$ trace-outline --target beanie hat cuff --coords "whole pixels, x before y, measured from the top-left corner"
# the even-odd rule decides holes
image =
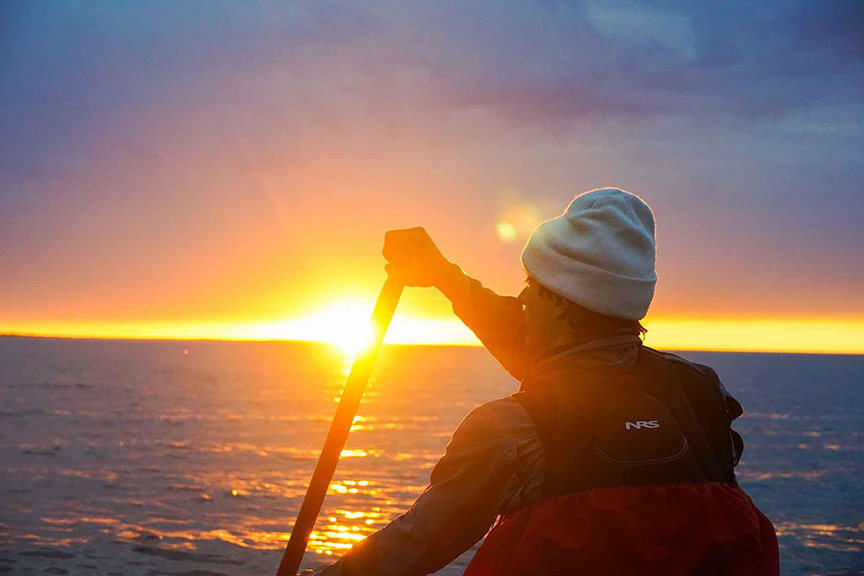
[[[623,276],[582,263],[570,263],[566,270],[550,261],[555,259],[541,251],[526,249],[522,256],[522,261],[526,271],[544,287],[556,294],[600,314],[631,320],[639,320],[645,317],[652,301],[655,289],[656,277],[646,279]]]

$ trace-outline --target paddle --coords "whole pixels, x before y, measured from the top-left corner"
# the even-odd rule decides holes
[[[373,334],[372,343],[359,353],[355,359],[320,456],[293,528],[276,576],[295,576],[303,558],[310,534],[315,523],[344,446],[369,378],[376,362],[384,336],[392,318],[403,290],[403,285],[388,279],[382,288],[372,314]]]

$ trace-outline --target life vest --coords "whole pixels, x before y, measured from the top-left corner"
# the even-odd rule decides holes
[[[738,485],[733,470],[744,444],[729,424],[743,412],[739,403],[726,393],[713,370],[643,346],[634,365],[625,371],[604,365],[586,366],[572,365],[525,381],[514,398],[524,406],[534,422],[547,454],[543,496],[539,501],[502,517],[487,537],[464,574],[468,576],[509,576],[533,574],[714,576],[775,576],[779,574],[778,544],[773,526]]]

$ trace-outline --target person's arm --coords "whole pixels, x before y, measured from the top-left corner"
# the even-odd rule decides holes
[[[356,545],[337,563],[319,572],[316,576],[353,576],[357,575],[400,576],[425,575],[439,570],[472,546],[485,535],[501,510],[518,507],[536,499],[540,494],[544,461],[542,444],[530,418],[519,403],[509,397],[483,405],[475,410],[460,424],[443,456],[431,473],[431,483],[408,512]]]
[[[521,381],[531,361],[525,347],[526,327],[523,305],[517,298],[498,295],[490,289],[483,287],[480,282],[465,275],[459,266],[452,264],[447,281],[436,287],[452,302],[454,312],[474,333],[487,349],[512,376]]]
[[[530,361],[525,346],[526,333],[523,306],[517,298],[500,296],[463,273],[461,268],[446,259],[423,228],[387,231],[383,252],[384,256],[390,263],[385,268],[390,276],[407,286],[435,286],[452,302],[454,312],[475,334],[485,346],[510,374],[521,381]]]

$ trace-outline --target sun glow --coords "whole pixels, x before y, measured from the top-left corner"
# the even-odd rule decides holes
[[[331,343],[337,347],[348,357],[352,357],[372,343],[374,333],[371,318],[374,303],[360,300],[344,300],[301,318],[283,323],[279,339],[304,340],[311,340]],[[475,336],[456,318],[442,319],[418,318],[402,315],[397,311],[383,340],[387,343],[412,344],[432,344],[475,345],[479,344]]]
[[[280,338],[287,339],[297,339],[312,340],[332,343],[337,347],[347,356],[352,357],[372,343],[374,335],[371,319],[372,303],[356,300],[344,300],[329,306],[308,316],[285,323],[285,332]]]
[[[371,317],[374,301],[359,299],[342,300],[290,320],[257,322],[243,321],[59,323],[27,324],[0,324],[0,334],[67,337],[193,340],[198,339],[264,341],[297,340],[333,343],[349,359],[371,340]],[[678,350],[864,354],[864,318],[789,319],[781,318],[727,318],[649,317],[642,321],[649,330],[646,343],[653,348]],[[396,312],[383,342],[392,344],[481,345],[474,334],[455,317],[416,317],[408,307]]]

